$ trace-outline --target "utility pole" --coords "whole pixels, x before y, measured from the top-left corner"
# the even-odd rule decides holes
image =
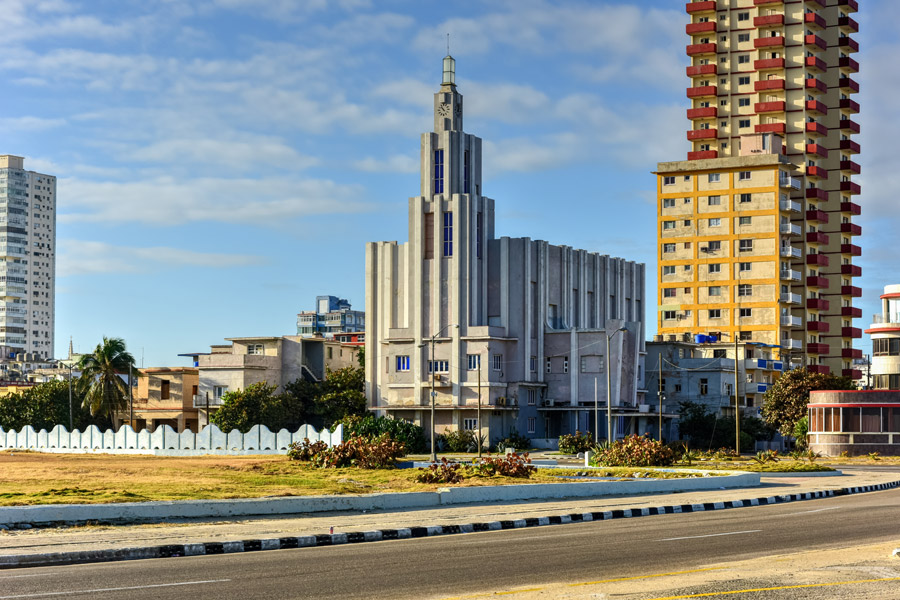
[[[662,406],[664,391],[662,381],[662,371],[661,367],[662,363],[662,351],[661,348],[658,357],[658,390],[659,412],[658,418],[659,420],[659,439],[660,443],[663,443],[663,404]]]
[[[129,368],[129,380],[128,378],[129,386],[130,408],[130,416],[129,423],[133,429],[134,428],[133,409],[133,393],[132,370],[132,366],[130,363]]]
[[[599,445],[599,413],[598,390],[598,386],[597,377],[594,377],[594,389],[595,417],[594,430],[595,444]]]
[[[738,340],[738,333],[734,331],[733,335],[734,341],[734,351],[735,369],[734,382],[735,404],[736,447],[737,454],[740,455],[740,414],[739,393],[738,395],[739,385]]]
[[[482,366],[481,356],[479,353],[478,358],[478,393],[477,416],[477,428],[476,443],[478,447],[478,458],[481,459],[482,455],[481,432],[482,432],[481,411],[481,388]]]
[[[73,407],[72,390],[72,386],[73,366],[71,362],[69,365],[68,394],[69,400],[69,432],[71,433],[73,426]]]

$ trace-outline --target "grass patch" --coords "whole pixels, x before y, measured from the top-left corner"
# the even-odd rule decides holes
[[[836,470],[824,464],[801,461],[786,460],[782,458],[777,462],[769,462],[761,464],[749,459],[734,460],[722,462],[706,461],[697,461],[690,468],[683,465],[678,466],[689,468],[736,470],[751,472],[771,472],[775,473],[798,472],[826,472]]]

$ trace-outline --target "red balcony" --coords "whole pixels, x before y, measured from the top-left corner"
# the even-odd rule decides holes
[[[819,93],[825,93],[827,90],[827,85],[822,81],[816,78],[807,78],[805,81],[805,87],[808,92]]]
[[[753,21],[755,27],[778,26],[784,24],[784,14],[774,14],[776,15],[756,16]]]
[[[806,167],[806,171],[807,177],[811,178],[815,178],[820,180],[824,180],[828,178],[828,171],[827,171],[821,167],[815,166]]]
[[[858,62],[853,59],[849,57],[840,57],[838,64],[839,68],[843,70],[848,70],[854,73],[859,72],[859,66]]]
[[[818,231],[816,232],[806,232],[806,239],[807,243],[827,244],[829,240],[829,235],[823,232]],[[823,256],[821,255],[815,255],[818,256]]]
[[[807,100],[805,104],[807,111],[811,112],[816,114],[823,115],[827,114],[828,110],[827,106],[823,103],[817,100]]]
[[[806,304],[807,309],[828,311],[830,304],[828,300],[820,298],[808,298]]]
[[[853,195],[857,195],[861,193],[861,188],[859,184],[848,181],[841,181],[840,184],[840,191],[848,193]],[[859,214],[858,212],[854,214]]]
[[[806,282],[808,287],[821,288],[827,288],[829,283],[827,277],[817,276],[808,276]]]
[[[843,369],[841,372],[843,377],[846,377],[854,380],[858,380],[862,378],[862,370],[858,369]]]
[[[761,91],[772,90],[783,90],[785,87],[785,83],[784,79],[768,79],[766,80],[756,81],[754,84],[754,88],[757,92]]]
[[[805,128],[807,133],[814,136],[827,136],[828,130],[823,124],[815,122],[807,122]]]
[[[708,119],[717,117],[717,107],[703,107],[699,108],[687,109],[687,118],[692,120],[699,119]]]
[[[862,349],[847,348],[843,348],[841,353],[843,358],[847,358],[851,359],[862,358]]]
[[[755,48],[762,48],[783,47],[785,43],[785,39],[784,36],[771,36],[767,37],[763,37],[753,40],[753,44]]]
[[[848,152],[852,154],[858,154],[860,151],[860,144],[852,140],[846,139],[848,140],[840,140],[840,149]]]
[[[784,123],[769,123],[765,124],[759,124],[755,126],[755,133],[779,133],[784,134],[786,130],[786,127]]]
[[[841,119],[839,121],[841,130],[846,131],[852,133],[860,133],[860,125],[854,121],[850,119]]]
[[[826,375],[830,373],[830,367],[823,365],[808,365],[806,368],[808,372],[813,373],[817,373]]]
[[[840,208],[841,212],[848,213],[855,216],[861,214],[861,208],[858,204],[851,202],[841,202]]]
[[[754,70],[760,71],[784,69],[785,65],[785,58],[770,58],[768,59],[760,59],[754,61]]]
[[[824,321],[807,321],[807,331],[823,333],[829,332],[830,327],[828,323]]]
[[[716,54],[717,48],[716,43],[703,43],[699,44],[691,44],[686,46],[686,53],[690,56],[695,56],[712,55]]]
[[[829,344],[821,343],[808,343],[807,346],[807,352],[810,354],[828,354],[830,349]]]
[[[807,154],[813,154],[824,158],[828,158],[828,150],[824,146],[817,144],[806,144],[806,148],[805,150]]]
[[[841,311],[841,315],[844,316],[854,318],[861,318],[862,314],[862,309],[858,307],[842,307]]]
[[[847,37],[838,37],[838,46],[844,50],[848,52],[859,52],[859,45],[856,41],[851,38]]]
[[[703,151],[694,151],[688,152],[688,160],[695,160],[714,159],[718,157],[718,150],[705,150]]]
[[[852,244],[841,244],[841,254],[847,254],[853,256],[861,256],[861,249],[858,245]]]
[[[716,139],[718,134],[717,129],[702,129],[692,130],[687,132],[687,139],[690,141],[694,141],[712,139]]]
[[[811,253],[806,255],[806,264],[811,266],[816,265],[814,266],[827,267],[829,264],[829,257],[826,255],[817,253],[813,254]],[[821,234],[826,236],[826,244],[827,242],[827,234]],[[811,236],[811,233],[806,234]]]
[[[824,29],[826,26],[826,20],[817,13],[811,12],[804,15],[804,23],[812,29],[818,28],[819,29]]]
[[[841,274],[850,276],[852,277],[861,276],[861,267],[857,265],[847,264],[843,264],[841,267]]]
[[[847,338],[852,338],[856,339],[862,337],[862,331],[860,328],[852,327],[842,327],[842,331],[841,336]]]
[[[764,6],[769,7],[767,6],[782,5],[785,0],[754,0],[754,6]]]
[[[841,232],[844,233],[855,236],[857,235],[861,235],[861,226],[853,223],[841,223]]]
[[[717,94],[717,86],[699,86],[695,87],[687,88],[687,97],[692,99],[708,97],[715,97]]]
[[[827,69],[827,65],[824,61],[817,57],[806,57],[805,63],[809,71],[814,72],[825,72]]]
[[[860,174],[861,168],[858,164],[853,161],[847,160],[841,160],[840,163],[840,171],[847,171],[853,174]]]
[[[707,75],[713,75],[717,74],[717,64],[708,64],[702,65],[690,66],[686,67],[686,73],[688,77],[691,77]]]
[[[847,34],[856,33],[860,30],[857,22],[849,16],[841,16],[838,20],[838,26],[840,30]]]
[[[818,36],[814,34],[804,36],[804,42],[806,46],[814,49],[823,50],[827,49],[827,43]]]
[[[839,104],[839,108],[847,111],[853,114],[859,113],[859,104],[851,99],[847,98],[845,99],[840,99]]]
[[[686,33],[689,35],[693,35],[707,33],[712,33],[717,31],[717,23],[714,21],[708,21],[706,22],[690,23],[686,25]]]
[[[805,193],[805,197],[808,199],[813,199],[825,202],[828,198],[828,194],[825,190],[817,188],[806,188]]]
[[[848,77],[841,77],[839,80],[839,87],[846,92],[851,93],[859,93],[859,84],[850,78]]]
[[[686,3],[686,12],[690,14],[694,14],[708,12],[716,12],[717,4],[715,0],[706,0],[708,1],[692,2]]]
[[[821,210],[807,210],[806,213],[806,220],[809,221],[823,223],[828,223],[829,219],[828,213]]]
[[[754,107],[755,112],[759,114],[766,113],[785,112],[785,101],[771,101],[769,102],[760,102],[755,104]]]
[[[854,13],[858,11],[858,4],[857,0],[838,0],[837,6],[843,9],[843,12],[848,13]]]
[[[841,295],[845,296],[856,297],[862,297],[862,291],[860,287],[854,286],[841,286]]]

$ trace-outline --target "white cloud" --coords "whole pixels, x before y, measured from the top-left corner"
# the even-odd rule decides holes
[[[66,119],[36,117],[34,116],[23,116],[25,117],[0,118],[0,129],[9,130],[32,131],[41,131],[64,126],[66,123]]]
[[[258,169],[260,165],[297,170],[305,169],[320,163],[318,158],[302,155],[279,140],[260,136],[252,136],[247,139],[164,139],[135,149],[128,154],[128,158],[132,161],[168,164],[206,164],[219,166],[234,172],[245,172]]]
[[[367,172],[413,173],[419,171],[419,158],[405,155],[394,155],[386,158],[367,157],[354,163],[354,167],[359,170]]]
[[[60,241],[57,274],[62,277],[80,275],[139,273],[153,272],[165,268],[191,267],[206,268],[229,268],[259,265],[266,261],[261,257],[250,255],[211,253],[205,253],[170,247],[133,247],[119,246],[93,241],[65,239]]]

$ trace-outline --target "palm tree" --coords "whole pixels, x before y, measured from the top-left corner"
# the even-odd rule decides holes
[[[126,349],[124,340],[120,338],[108,338],[104,336],[102,343],[98,344],[93,353],[82,356],[76,368],[82,373],[78,382],[79,389],[84,395],[84,407],[90,410],[91,415],[99,414],[112,418],[115,412],[125,410],[127,406],[127,398],[129,393],[128,384],[119,376],[128,373],[135,363],[134,358]]]

